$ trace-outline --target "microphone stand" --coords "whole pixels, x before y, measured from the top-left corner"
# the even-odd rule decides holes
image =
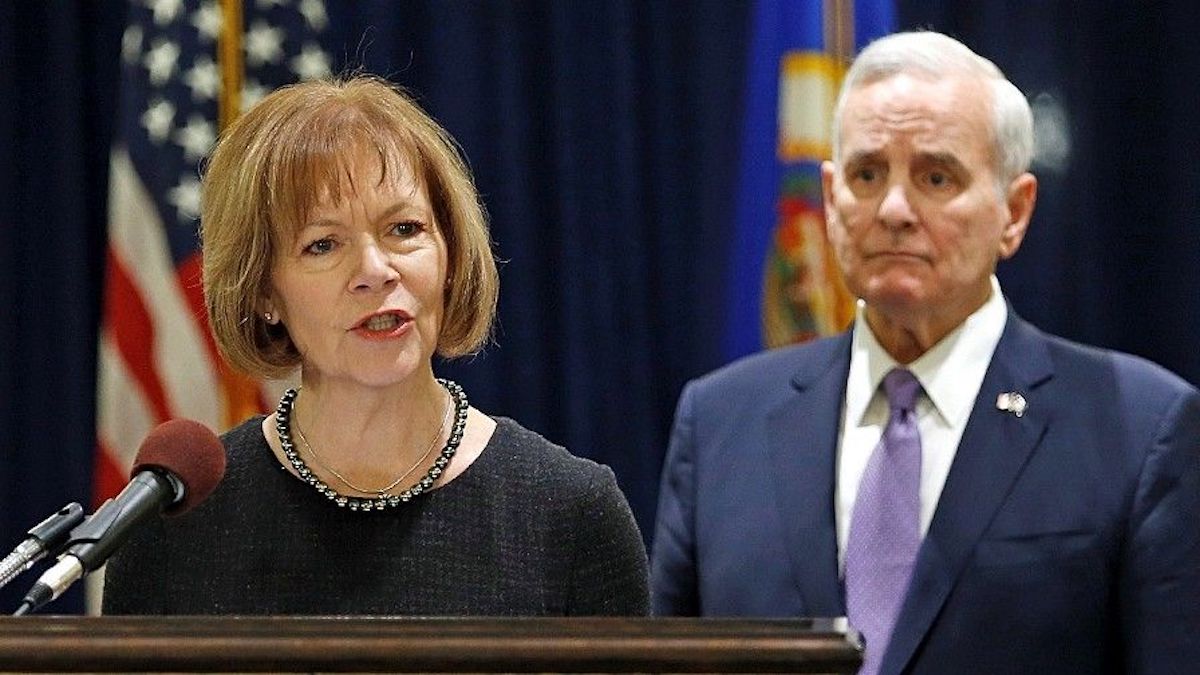
[[[0,587],[5,586],[43,557],[55,554],[66,546],[72,530],[84,520],[83,507],[77,502],[72,502],[50,516],[27,532],[28,537],[0,562]]]

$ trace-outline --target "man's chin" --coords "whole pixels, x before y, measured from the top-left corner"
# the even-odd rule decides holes
[[[924,282],[913,278],[906,277],[873,280],[858,296],[864,299],[868,307],[886,311],[912,312],[921,310],[927,302],[929,297],[928,287]]]

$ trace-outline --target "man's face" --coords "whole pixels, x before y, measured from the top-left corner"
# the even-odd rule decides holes
[[[993,150],[990,92],[985,83],[970,78],[929,79],[900,73],[853,89],[846,101],[841,124],[841,162],[822,165],[828,233],[850,290],[867,302],[868,310],[898,323],[930,320],[951,329],[980,307],[990,295],[990,278],[998,259],[1010,257],[1020,245],[1033,205],[1036,183],[1028,173],[1004,186],[998,185]]]

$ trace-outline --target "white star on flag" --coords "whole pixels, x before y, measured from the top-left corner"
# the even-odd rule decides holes
[[[151,83],[157,86],[165,84],[174,72],[175,66],[180,53],[180,48],[176,43],[164,40],[157,40],[151,49],[146,55],[144,63],[148,70]]]
[[[269,63],[277,63],[283,56],[283,43],[285,35],[283,30],[269,25],[262,21],[257,21],[245,35],[245,49],[247,61],[251,66],[257,67]]]
[[[211,0],[203,3],[197,11],[193,14],[192,23],[202,37],[209,41],[214,41],[219,37],[222,25],[222,17],[221,10],[215,1]]]
[[[151,139],[161,143],[169,134],[175,113],[175,108],[168,100],[158,99],[142,114],[141,121]]]
[[[175,142],[183,148],[186,160],[197,161],[205,156],[216,140],[216,132],[213,124],[198,114],[189,117],[187,125],[179,129],[174,136]]]
[[[167,191],[167,201],[173,205],[177,210],[181,221],[193,221],[199,217],[201,204],[201,185],[198,179],[190,175],[186,175],[181,178],[179,185]]]
[[[247,79],[242,89],[241,102],[242,111],[247,110],[255,104],[262,100],[269,92],[262,84],[252,79]]]
[[[290,64],[292,69],[301,80],[311,80],[329,76],[331,68],[328,56],[318,45],[310,43],[304,45],[300,54],[293,58]]]
[[[149,5],[153,11],[155,25],[164,26],[170,23],[175,19],[182,7],[182,0],[151,0]]]
[[[142,51],[143,33],[141,26],[131,25],[125,31],[122,38],[122,57],[125,63],[131,64],[136,63],[137,58]]]
[[[305,19],[309,27],[316,31],[320,31],[324,30],[328,23],[328,19],[325,9],[325,3],[321,0],[301,0],[298,10]]]
[[[218,67],[211,57],[205,54],[197,57],[192,66],[183,76],[183,80],[191,90],[193,100],[210,100],[216,98],[220,90],[221,81]]]

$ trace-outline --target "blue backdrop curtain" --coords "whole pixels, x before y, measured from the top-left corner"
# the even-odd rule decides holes
[[[407,86],[464,146],[489,209],[502,266],[501,312],[496,345],[472,361],[439,366],[439,371],[460,380],[482,410],[511,416],[580,454],[612,464],[648,536],[675,397],[684,381],[721,364],[727,270],[750,3],[718,0],[565,2],[390,2],[331,3],[332,51],[343,65],[357,65]],[[1200,231],[1193,208],[1200,200],[1200,170],[1189,154],[1200,141],[1192,118],[1200,107],[1198,23],[1186,2],[1133,7],[1130,3],[1010,3],[997,0],[942,2],[898,2],[900,27],[930,26],[956,35],[992,58],[1033,98],[1059,143],[1038,168],[1043,181],[1039,208],[1025,248],[1000,274],[1016,310],[1050,331],[1147,356],[1200,383]],[[58,1],[43,3],[0,2],[0,541],[6,553],[31,525],[72,499],[87,503],[94,438],[95,349],[103,259],[107,170],[124,4]],[[0,611],[15,606],[25,578],[0,592]],[[56,603],[58,612],[79,609],[78,597]]]
[[[1058,118],[1062,126],[1038,125],[1043,136],[1068,140],[1070,149],[1064,161],[1039,163],[1040,195],[1026,244],[1013,260],[1001,266],[999,276],[1016,309],[1041,328],[1073,338],[1145,356],[1200,384],[1200,215],[1200,166],[1193,157],[1200,144],[1200,127],[1194,122],[1200,106],[1200,32],[1200,17],[1190,2],[1132,3],[1107,0],[1091,3],[1054,2],[1034,3],[927,1],[902,1],[906,25],[925,25],[950,32],[993,59],[1033,101],[1043,118]]]
[[[624,0],[600,2],[422,3],[403,13],[382,2],[366,12],[331,18],[355,36],[353,60],[410,88],[461,143],[477,175],[502,261],[500,317],[496,345],[479,358],[438,368],[461,382],[482,409],[513,417],[578,453],[612,465],[647,534],[652,523],[658,472],[675,396],[685,379],[718,362],[718,346],[703,338],[719,325],[721,247],[728,223],[734,133],[740,82],[746,14],[719,0],[673,3]]]
[[[5,554],[21,540],[26,530],[70,501],[89,502],[91,456],[94,444],[95,350],[102,281],[108,142],[111,133],[122,17],[118,3],[0,1],[0,546]],[[34,578],[21,577],[0,593],[0,612],[11,612]],[[59,611],[77,611],[81,604],[77,590],[55,607]]]

